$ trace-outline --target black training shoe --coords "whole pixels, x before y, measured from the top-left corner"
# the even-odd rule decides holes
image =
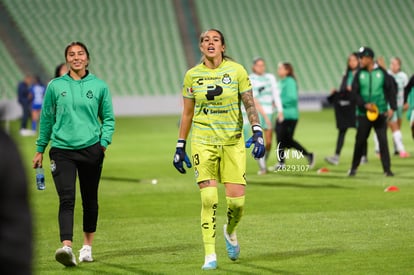
[[[309,165],[309,168],[312,169],[314,167],[315,163],[315,158],[313,153],[309,153],[306,157],[308,161]]]
[[[383,174],[387,177],[393,177],[394,176],[393,172],[389,171],[388,171]]]
[[[351,177],[355,176],[357,171],[356,169],[350,169],[348,172],[348,176]]]

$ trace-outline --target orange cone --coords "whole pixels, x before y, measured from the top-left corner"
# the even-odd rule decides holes
[[[384,191],[385,192],[398,192],[399,190],[400,189],[396,186],[391,186],[387,187]]]
[[[329,171],[329,169],[325,167],[323,167],[317,170],[318,175],[319,174],[324,173],[328,173]]]

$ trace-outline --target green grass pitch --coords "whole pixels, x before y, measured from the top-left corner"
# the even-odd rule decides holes
[[[369,163],[361,166],[355,179],[346,176],[350,166],[355,130],[349,130],[339,166],[328,166],[322,158],[333,153],[337,133],[335,127],[332,109],[320,112],[303,112],[299,121],[296,136],[297,140],[316,155],[316,169],[304,172],[281,172],[258,176],[256,163],[249,153],[247,165],[247,175],[248,183],[245,214],[238,230],[241,252],[239,260],[233,263],[226,256],[222,227],[225,221],[225,202],[223,186],[218,189],[220,195],[217,238],[218,270],[209,272],[216,274],[408,274],[414,272],[414,218],[413,199],[414,157],[403,159],[393,156],[391,165],[396,177],[388,178],[383,176],[380,162],[373,152],[373,140],[369,138]],[[95,263],[81,263],[77,268],[65,268],[54,260],[54,252],[60,246],[57,221],[58,198],[50,175],[49,158],[45,157],[46,183],[46,191],[36,191],[33,169],[28,171],[35,230],[34,245],[35,249],[34,268],[36,274],[202,274],[200,268],[204,259],[199,221],[200,205],[199,190],[194,182],[192,169],[185,175],[180,174],[171,166],[177,135],[178,116],[153,117],[118,118],[113,143],[107,151],[100,189],[100,211],[97,232],[93,248]],[[35,137],[19,137],[15,135],[25,163],[29,167],[35,149]],[[76,207],[74,235],[74,251],[80,249],[82,242],[82,217],[80,199],[78,195]],[[404,142],[409,152],[414,156],[414,145],[405,120],[403,126]],[[399,192],[384,192],[385,187],[395,185],[401,188]],[[315,171],[322,167],[329,167],[330,173],[319,174]],[[273,145],[269,163],[273,165],[276,159]],[[18,132],[18,122],[13,122],[11,129],[12,134]],[[287,164],[305,164],[304,160],[291,161]],[[159,184],[151,184],[151,179],[157,179]]]

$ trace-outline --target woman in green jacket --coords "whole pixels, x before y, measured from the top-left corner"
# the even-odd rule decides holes
[[[33,160],[33,168],[42,166],[44,152],[47,146],[51,141],[50,157],[52,174],[60,202],[59,211],[59,217],[60,237],[63,247],[58,249],[55,254],[56,260],[66,266],[76,266],[76,259],[72,251],[73,221],[76,191],[76,177],[78,173],[83,210],[83,218],[84,244],[80,252],[79,261],[89,262],[93,261],[91,248],[98,217],[98,190],[105,150],[111,142],[115,123],[110,92],[106,83],[90,73],[87,69],[90,60],[87,47],[82,42],[73,42],[65,48],[65,58],[69,69],[68,73],[51,81],[46,90],[40,121],[40,130],[37,142],[37,151]]]
[[[283,121],[277,121],[275,129],[278,143],[277,148],[277,157],[278,163],[275,168],[276,171],[285,169],[285,159],[288,157],[284,150],[288,148],[293,148],[302,154],[308,160],[310,169],[314,166],[314,154],[309,152],[293,138],[295,129],[299,118],[298,101],[298,88],[294,73],[293,66],[289,63],[280,63],[278,67],[278,74],[280,78],[279,83],[279,87],[283,110],[284,117]]]

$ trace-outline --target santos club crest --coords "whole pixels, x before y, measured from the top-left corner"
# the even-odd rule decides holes
[[[90,89],[86,94],[86,96],[88,99],[92,99],[93,97],[93,93]]]
[[[222,79],[222,83],[225,84],[230,84],[231,82],[231,78],[229,74],[224,74]]]

